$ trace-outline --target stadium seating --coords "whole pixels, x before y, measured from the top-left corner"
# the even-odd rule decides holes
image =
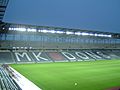
[[[0,63],[15,63],[15,62],[12,57],[11,54],[11,52],[7,50],[8,51],[0,51]]]
[[[69,61],[62,55],[60,54],[62,53],[56,52],[46,52],[47,56],[52,60],[56,62]]]
[[[29,63],[34,62],[33,59],[32,60],[28,52],[23,50],[24,51],[17,50],[19,51],[16,51],[12,52],[13,57],[17,63]]]
[[[14,81],[5,70],[5,68],[4,70],[1,66],[0,68],[0,90],[22,90]]]
[[[42,51],[42,50],[15,50],[11,51],[7,50],[2,51],[1,49],[0,54],[0,63],[32,63],[49,62],[65,62],[82,61],[88,61],[103,60],[120,59],[120,50],[112,50],[106,49],[108,50],[103,49],[99,50],[100,49],[92,49],[94,50],[84,49],[85,50],[79,49],[81,50],[55,50],[51,51],[47,50]]]
[[[52,60],[47,56],[45,52],[41,52],[40,50],[39,52],[37,51],[32,52],[34,51],[30,52],[29,51],[29,55],[31,58],[32,59],[36,62],[52,62]]]

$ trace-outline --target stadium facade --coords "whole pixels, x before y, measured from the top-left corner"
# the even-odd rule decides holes
[[[88,30],[75,29],[63,28],[59,27],[41,26],[30,25],[20,24],[10,23],[2,22],[7,6],[9,0],[0,0],[0,52],[1,58],[0,56],[1,63],[17,63],[23,61],[21,62],[30,62],[49,61],[57,61],[58,57],[60,60],[61,61],[79,61],[78,58],[81,61],[85,59],[85,58],[90,59],[106,59],[104,50],[106,50],[106,52],[111,52],[111,53],[115,52],[116,54],[111,54],[107,55],[113,57],[118,59],[119,55],[115,55],[119,52],[120,46],[120,34],[118,33],[104,32]],[[66,53],[63,51],[71,51],[71,55],[70,53]],[[9,57],[4,57],[7,55]],[[101,58],[98,57],[101,56]]]
[[[63,28],[59,27],[41,26],[19,24],[2,22],[7,6],[9,0],[0,0],[0,63],[3,64],[10,63],[8,64],[19,63],[30,63],[51,62],[64,62],[85,61],[106,60],[116,59],[120,59],[120,33],[103,32],[97,31],[87,30],[75,29]],[[22,90],[20,86],[15,82],[14,78],[18,78],[14,72],[7,65],[3,65],[3,67],[0,67],[0,82],[3,84],[0,84],[0,89],[3,90]]]
[[[74,29],[62,28],[56,27],[38,26],[29,25],[17,24],[13,24],[7,23],[2,27],[1,34],[1,49],[99,49],[97,48],[106,49],[118,49],[120,46],[120,34],[116,33],[103,32],[95,31],[86,30]]]

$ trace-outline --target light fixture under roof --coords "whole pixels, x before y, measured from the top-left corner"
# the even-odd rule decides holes
[[[75,35],[81,35],[83,33],[79,32],[75,32]]]
[[[80,34],[84,36],[86,35],[89,35],[89,33],[84,32]]]
[[[51,33],[64,34],[65,33],[67,35],[79,35],[80,37],[80,35],[84,36],[88,36],[101,37],[105,37],[109,38],[113,36],[109,34],[99,33],[85,32],[75,31],[77,32],[67,31],[66,32],[61,30],[61,32],[59,29],[59,31],[52,29],[54,30],[42,29],[42,30],[38,30],[39,31],[38,32],[47,33]],[[37,31],[35,28],[26,28],[28,29],[24,28],[18,28],[10,27],[9,30],[22,31],[33,32],[37,32]]]
[[[56,33],[61,34],[65,33],[62,31],[56,31]]]
[[[32,29],[28,28],[27,31],[30,32],[36,32],[36,29]]]
[[[19,31],[26,31],[26,28],[14,28],[14,30]]]
[[[72,34],[74,34],[74,32],[67,31],[66,33],[67,35]]]

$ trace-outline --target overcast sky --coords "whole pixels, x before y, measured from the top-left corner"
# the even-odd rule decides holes
[[[67,27],[68,28],[77,28],[91,30],[101,31],[112,32],[116,32],[120,33],[120,0],[10,0],[5,16],[3,21],[6,22],[18,23],[23,24],[28,24],[44,26]]]

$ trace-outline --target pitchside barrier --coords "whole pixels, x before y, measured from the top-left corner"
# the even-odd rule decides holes
[[[22,75],[14,69],[8,65],[6,64],[4,64],[0,66],[0,90],[43,90],[41,89],[37,86]]]

